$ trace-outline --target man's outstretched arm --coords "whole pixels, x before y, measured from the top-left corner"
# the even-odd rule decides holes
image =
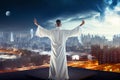
[[[85,24],[85,21],[83,19],[82,22],[80,25],[81,26]]]
[[[36,18],[34,18],[34,23],[36,26],[40,26],[39,25]]]
[[[67,38],[68,37],[72,37],[79,36],[81,32],[80,31],[80,27],[84,25],[85,23],[84,19],[83,21],[82,19],[82,23],[78,26],[75,28],[71,30],[66,31]]]
[[[36,36],[43,37],[49,37],[50,35],[50,31],[46,29],[45,29],[39,25],[36,18],[34,18],[34,24],[39,27],[37,28],[36,32]]]

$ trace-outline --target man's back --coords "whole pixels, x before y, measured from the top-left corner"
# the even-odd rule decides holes
[[[60,28],[56,28],[51,30],[49,31],[51,31],[51,35],[50,38],[53,45],[58,45],[58,46],[66,44],[65,43],[67,38],[65,32],[65,30],[61,30]]]

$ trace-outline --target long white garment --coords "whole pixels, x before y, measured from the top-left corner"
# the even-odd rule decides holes
[[[40,26],[38,26],[36,33],[37,36],[42,37],[48,37],[51,41],[51,50],[52,54],[51,52],[50,63],[49,74],[49,78],[57,80],[62,80],[69,79],[67,64],[66,53],[66,40],[70,37],[76,36],[80,35],[80,29],[79,31],[80,26],[77,27],[72,30],[61,30],[60,27],[56,27],[55,29],[49,30],[45,29]]]

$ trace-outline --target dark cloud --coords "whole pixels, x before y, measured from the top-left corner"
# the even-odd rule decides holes
[[[105,5],[103,0],[72,0],[0,0],[0,26],[1,30],[6,30],[6,28],[10,27],[11,31],[13,29],[20,30],[24,30],[29,29],[34,27],[33,20],[33,19],[35,16],[38,20],[40,24],[45,25],[45,21],[46,22],[51,19],[60,16],[68,16],[75,15],[81,13],[86,13],[90,11],[96,11],[101,13],[102,14],[104,13],[104,9]],[[7,10],[11,11],[11,16],[7,17],[5,15],[5,11]],[[111,6],[115,6],[116,5],[114,1],[114,5],[112,2]],[[89,18],[90,16],[85,17],[87,18],[87,17]]]

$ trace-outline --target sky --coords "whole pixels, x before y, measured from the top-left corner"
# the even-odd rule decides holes
[[[120,28],[119,24],[120,20],[120,0],[28,0],[0,0],[0,31],[27,31],[31,29],[32,27],[35,31],[37,27],[34,25],[33,20],[35,18],[37,19],[40,25],[47,29],[50,29],[55,28],[55,20],[57,19],[61,19],[62,21],[62,28],[65,29],[72,29],[79,25],[83,19],[85,20],[85,24],[82,28],[81,26],[81,32],[84,34],[90,34],[99,35],[107,37],[107,39],[111,40],[113,35],[116,34],[120,34],[119,28]],[[10,11],[10,12],[8,16],[6,15],[6,11]]]

